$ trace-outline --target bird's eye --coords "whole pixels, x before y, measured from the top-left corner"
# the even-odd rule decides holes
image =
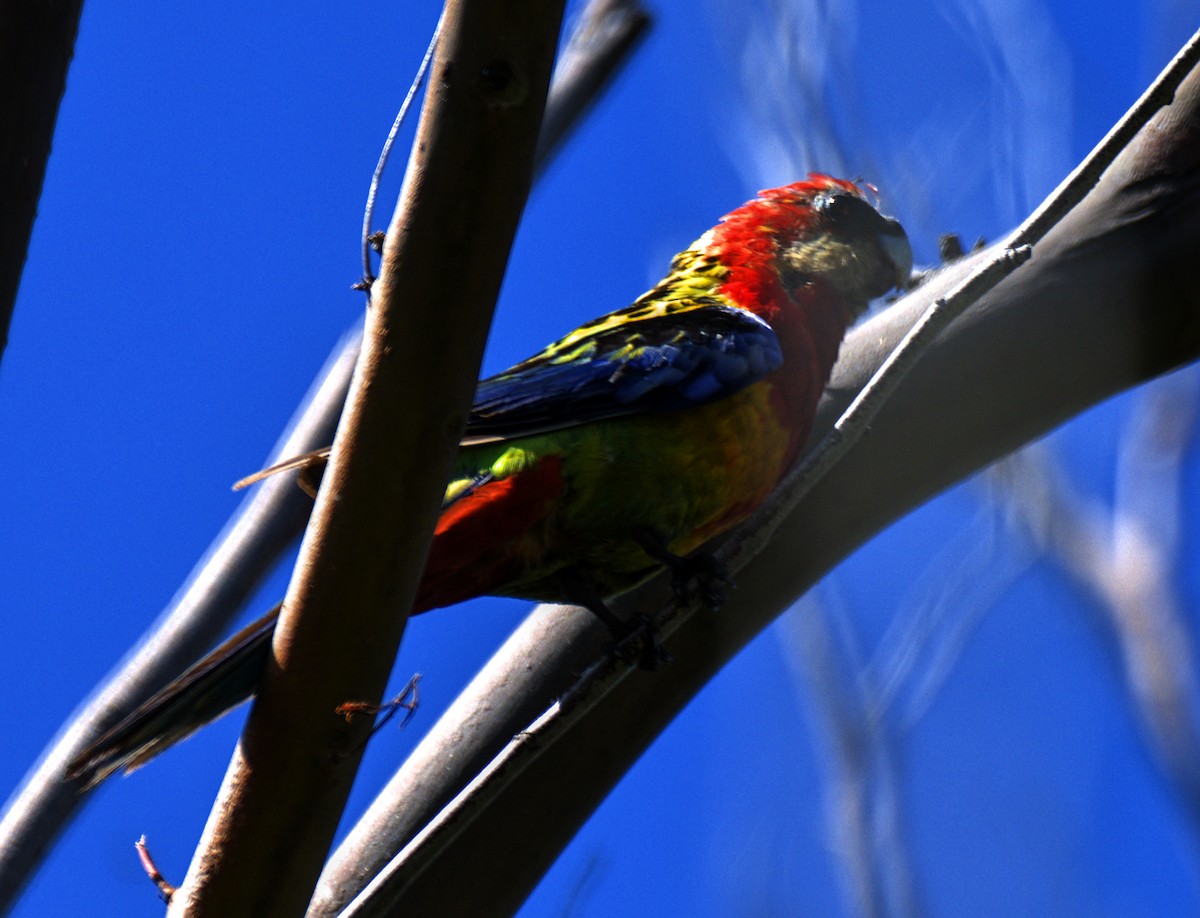
[[[813,206],[816,211],[823,215],[825,223],[830,227],[844,232],[876,226],[880,219],[878,212],[867,202],[855,195],[848,192],[831,192],[820,194],[813,199]]]

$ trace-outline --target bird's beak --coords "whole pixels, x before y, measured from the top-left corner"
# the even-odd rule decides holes
[[[895,286],[899,289],[903,289],[911,276],[913,261],[912,250],[906,234],[901,226],[897,221],[885,218],[886,228],[880,235],[879,240],[884,252],[895,267],[896,273],[896,279]]]

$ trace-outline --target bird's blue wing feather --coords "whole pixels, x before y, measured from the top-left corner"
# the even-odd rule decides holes
[[[743,310],[712,303],[632,321],[600,325],[594,333],[569,336],[515,367],[479,383],[464,439],[465,444],[533,435],[598,420],[643,413],[671,411],[723,398],[765,377],[783,362],[776,334],[765,321]]]

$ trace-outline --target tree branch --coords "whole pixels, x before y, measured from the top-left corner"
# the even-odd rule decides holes
[[[651,21],[647,12],[634,0],[589,0],[579,16],[579,21],[560,57],[552,85],[536,153],[536,172],[540,174],[608,85],[648,30]]]
[[[451,0],[446,4],[431,80],[403,190],[386,239],[380,277],[373,286],[362,353],[273,642],[273,655],[189,873],[171,903],[168,915],[296,915],[307,905],[357,770],[371,724],[364,718],[348,722],[335,712],[344,701],[381,698],[418,585],[442,496],[473,393],[493,308],[531,180],[534,148],[546,98],[563,7],[561,0],[526,2],[520,12],[482,0]]]
[[[8,2],[0,4],[0,176],[4,177],[0,185],[0,357],[3,353],[41,192],[59,105],[65,91],[67,72],[73,53],[83,0],[55,0],[51,2]]]
[[[1194,254],[1200,242],[1200,77],[1193,71],[1174,98],[1131,143],[1083,202],[1047,235],[1028,264],[981,300],[941,335],[875,419],[870,431],[812,491],[740,576],[728,606],[717,616],[693,616],[670,640],[677,663],[655,674],[631,672],[599,699],[585,697],[562,732],[521,735],[495,764],[487,795],[477,788],[449,807],[447,803],[543,711],[561,710],[554,700],[572,689],[573,675],[604,636],[579,610],[538,608],[429,734],[332,858],[326,874],[374,876],[387,852],[398,852],[395,887],[361,898],[358,916],[393,908],[419,915],[432,909],[476,915],[507,914],[516,908],[569,839],[641,752],[730,657],[827,571],[890,522],[972,472],[1105,398],[1200,356],[1200,286],[1194,273]],[[832,423],[929,304],[963,278],[976,257],[953,266],[849,336],[818,419],[818,436]],[[624,610],[656,608],[670,593],[660,582],[630,596]],[[336,912],[336,901],[314,900],[313,915]],[[439,826],[408,842],[445,807]],[[520,824],[524,845],[511,845],[512,826]]]

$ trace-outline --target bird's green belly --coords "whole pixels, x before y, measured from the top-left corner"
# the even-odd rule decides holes
[[[764,381],[721,401],[675,413],[626,418],[580,426],[537,437],[472,448],[460,455],[459,474],[473,474],[488,467],[515,474],[539,462],[560,460],[562,489],[541,524],[528,533],[518,553],[525,559],[521,570],[499,592],[531,599],[561,599],[561,571],[569,567],[603,596],[631,588],[659,567],[638,544],[639,535],[662,540],[671,552],[682,556],[746,518],[773,488],[793,456],[794,444],[772,401],[770,384]]]

